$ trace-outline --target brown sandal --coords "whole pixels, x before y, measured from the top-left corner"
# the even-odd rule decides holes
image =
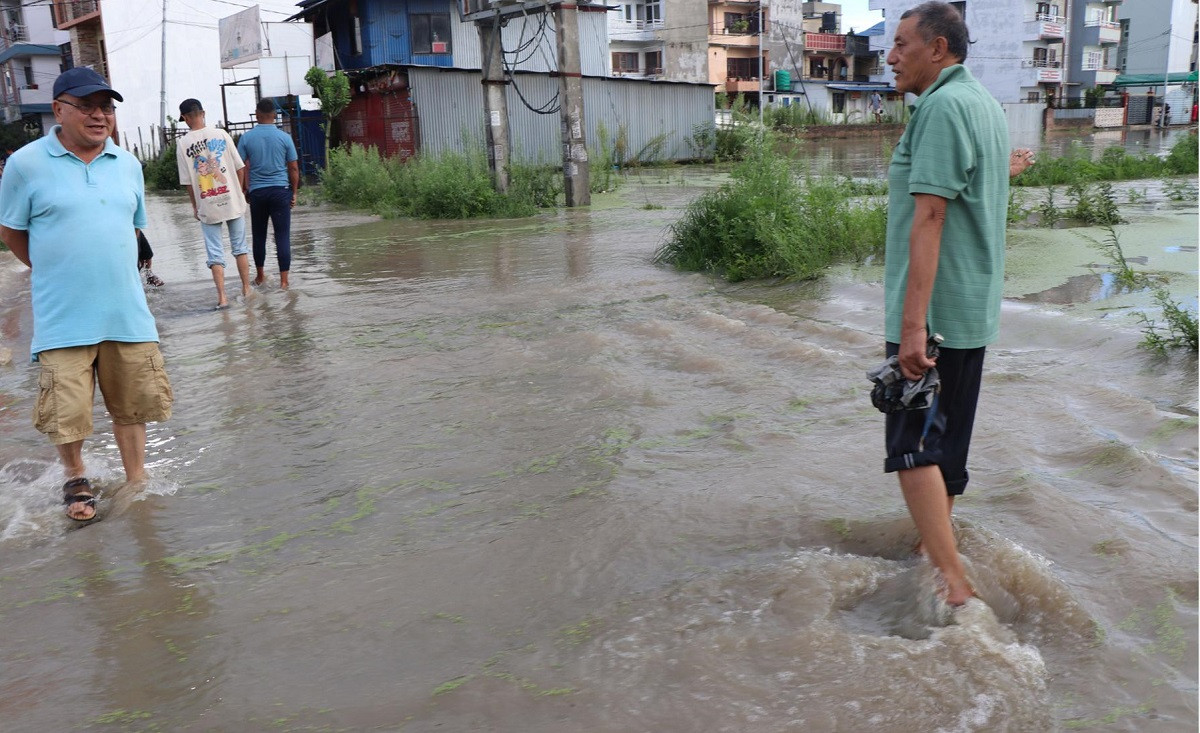
[[[92,489],[89,479],[85,477],[68,480],[63,487],[63,504],[69,507],[75,504],[81,504],[92,509],[91,515],[84,517],[73,517],[68,510],[67,517],[73,520],[81,522],[93,520],[96,515],[96,496]]]

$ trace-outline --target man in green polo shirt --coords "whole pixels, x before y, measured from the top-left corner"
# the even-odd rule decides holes
[[[1009,156],[1008,130],[1003,109],[964,67],[969,36],[962,14],[948,3],[927,2],[903,13],[887,61],[894,71],[896,90],[920,96],[912,106],[912,117],[893,154],[890,167],[885,279],[887,355],[896,355],[905,378],[915,381],[937,364],[942,389],[928,408],[887,415],[885,472],[898,472],[902,492],[921,537],[921,549],[943,576],[945,601],[956,607],[974,595],[959,556],[949,516],[955,497],[964,492],[968,479],[966,464],[986,345],[997,339],[1002,288],[1009,179],[1031,161],[1025,150]],[[929,333],[940,333],[944,339],[937,361],[926,355]]]

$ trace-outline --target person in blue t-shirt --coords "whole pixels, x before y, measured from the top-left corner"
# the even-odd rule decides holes
[[[268,98],[258,101],[256,109],[257,125],[242,136],[238,144],[238,152],[246,166],[247,195],[250,207],[252,236],[252,251],[256,269],[255,284],[260,285],[264,282],[267,223],[271,222],[275,237],[281,289],[288,289],[291,254],[290,247],[290,210],[295,206],[299,180],[298,156],[292,139],[275,125],[276,112],[274,103]]]
[[[96,495],[85,473],[82,449],[84,439],[92,433],[93,393],[97,382],[113,422],[113,431],[128,482],[145,479],[146,423],[169,419],[173,396],[158,346],[159,337],[135,264],[138,257],[137,230],[146,227],[143,174],[139,160],[113,143],[115,100],[124,101],[96,71],[79,66],[63,73],[54,82],[52,109],[58,123],[48,134],[11,154],[0,182],[0,239],[30,271],[33,318],[32,359],[40,364],[34,426],[50,438],[65,469],[64,500],[69,518],[84,522],[96,516]]]

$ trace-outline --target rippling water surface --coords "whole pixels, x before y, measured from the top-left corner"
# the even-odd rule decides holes
[[[837,269],[823,283],[728,286],[649,264],[665,228],[708,178],[649,172],[591,208],[524,220],[445,223],[382,221],[310,206],[296,213],[292,291],[268,287],[218,313],[198,228],[181,197],[152,197],[150,234],[166,286],[149,294],[177,398],[173,420],[150,427],[151,486],[139,493],[120,487],[120,464],[106,418],[85,450],[90,472],[108,486],[100,522],[78,529],[61,516],[53,451],[28,423],[37,377],[29,362],[28,274],[9,260],[0,267],[0,334],[13,359],[0,370],[0,726],[6,731],[732,731],[1194,731],[1197,724],[1197,360],[1154,356],[1137,347],[1147,295],[1067,285],[1104,274],[1100,255],[1072,230],[1013,235],[1001,341],[989,350],[969,491],[955,507],[963,554],[983,600],[953,614],[937,603],[931,571],[910,553],[915,539],[894,478],[882,474],[882,419],[868,403],[864,371],[882,358],[879,266]],[[1196,205],[1169,203],[1154,190],[1120,231],[1126,249],[1194,299]]]

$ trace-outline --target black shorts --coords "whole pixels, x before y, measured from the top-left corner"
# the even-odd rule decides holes
[[[941,470],[949,495],[956,496],[964,493],[968,480],[967,459],[980,387],[985,347],[973,349],[940,349],[937,366],[942,388],[930,408],[892,413],[886,416],[886,448],[885,473],[926,465],[937,465]],[[897,355],[898,344],[887,342],[886,356]]]

